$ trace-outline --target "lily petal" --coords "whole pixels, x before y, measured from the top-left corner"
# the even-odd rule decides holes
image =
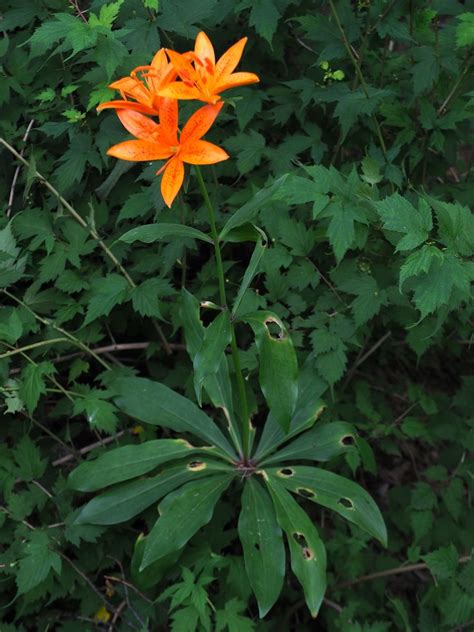
[[[171,145],[178,145],[177,135],[178,127],[178,103],[175,99],[167,98],[161,98],[159,119],[160,117],[160,126],[164,139]]]
[[[211,127],[224,104],[222,101],[214,105],[208,105],[203,107],[198,110],[189,118],[182,131],[180,139],[181,146],[193,139],[193,141],[200,139]]]
[[[222,78],[226,75],[231,74],[238,64],[241,58],[248,38],[244,37],[228,49],[217,62],[215,69],[216,80]]]
[[[189,86],[182,82],[173,82],[164,87],[159,90],[159,94],[160,96],[178,100],[187,100],[194,99],[201,100],[202,96],[201,92],[193,86]]]
[[[214,89],[220,92],[232,88],[258,82],[260,81],[259,77],[253,73],[243,72],[233,73],[233,74],[222,77],[220,81],[216,85]]]
[[[143,140],[130,140],[118,144],[111,147],[107,152],[108,155],[124,160],[137,162],[140,161],[151,161],[169,158],[173,153],[167,145],[155,142]]]
[[[180,159],[176,158],[169,161],[164,171],[161,183],[161,192],[164,200],[168,207],[170,208],[183,183],[184,179],[184,167],[183,163]]]
[[[213,46],[210,40],[206,34],[201,31],[196,38],[194,52],[204,64],[207,58],[213,67],[215,64],[215,54]]]
[[[125,128],[129,132],[138,139],[153,141],[162,141],[162,133],[159,125],[147,117],[140,113],[132,110],[125,109],[121,109],[116,111],[118,117]]]
[[[136,112],[141,112],[142,114],[146,114],[154,116],[158,116],[159,112],[156,109],[146,105],[132,101],[122,100],[113,100],[101,104],[97,107],[97,111],[99,112],[105,109],[128,110],[132,110]]]
[[[184,81],[189,82],[192,84],[199,80],[199,77],[190,60],[188,55],[176,53],[176,52],[169,49],[165,49],[179,77]]]
[[[168,60],[165,49],[161,47],[157,52],[153,58],[151,65],[153,68],[159,72],[163,70],[168,65]]]
[[[188,143],[181,151],[180,156],[181,160],[189,164],[201,165],[214,164],[228,159],[229,155],[223,149],[212,143],[200,140]]]

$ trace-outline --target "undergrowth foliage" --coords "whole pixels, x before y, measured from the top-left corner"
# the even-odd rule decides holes
[[[80,2],[5,0],[0,11],[1,198],[0,241],[0,530],[0,632],[119,630],[225,631],[316,630],[363,632],[468,630],[474,625],[472,472],[474,385],[472,374],[474,222],[472,212],[474,6],[471,0],[251,0],[132,0]],[[241,66],[261,81],[223,93],[224,106],[180,100],[180,129],[199,107],[213,108],[218,117],[206,138],[230,158],[199,170],[187,166],[180,194],[164,203],[159,161],[127,162],[108,157],[106,151],[128,139],[115,112],[95,113],[99,105],[121,97],[108,85],[150,63],[158,49],[187,52],[202,29],[209,35],[219,58],[239,37],[249,36]]]

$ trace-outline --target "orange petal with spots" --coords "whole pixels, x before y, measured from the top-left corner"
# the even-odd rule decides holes
[[[141,161],[149,161],[165,159],[173,155],[168,146],[163,144],[144,140],[132,140],[120,143],[110,148],[107,152],[107,154],[119,159],[136,162]]]
[[[159,90],[159,94],[160,96],[178,100],[189,100],[193,99],[202,100],[202,95],[200,90],[193,86],[189,86],[182,82],[173,82],[164,87]]]
[[[256,74],[252,73],[244,72],[233,73],[233,74],[222,77],[221,80],[217,84],[214,89],[220,92],[235,87],[247,85],[253,83],[259,82],[259,78]]]
[[[189,56],[185,54],[179,54],[172,50],[166,49],[166,50],[171,62],[180,78],[184,81],[191,82],[191,83],[199,80],[197,73],[189,59]]]
[[[168,63],[168,59],[164,48],[161,48],[155,55],[152,60],[151,65],[155,70],[160,71],[164,70]]]
[[[215,55],[213,46],[207,35],[201,31],[196,37],[194,53],[204,62],[207,58],[214,67],[215,64]]]
[[[178,127],[178,103],[175,99],[167,98],[161,98],[159,119],[160,117],[160,125],[164,139],[171,145],[178,145],[177,135]]]
[[[224,76],[232,73],[238,64],[241,58],[248,38],[244,37],[228,49],[217,62],[215,71],[216,79],[223,78]]]
[[[199,165],[214,164],[228,159],[229,155],[221,148],[209,142],[201,140],[196,140],[198,141],[190,142],[180,151],[180,158],[185,162],[191,164]]]
[[[138,112],[126,109],[116,111],[118,117],[126,130],[139,139],[154,141],[162,141],[162,136],[160,126],[149,118]]]
[[[101,104],[97,107],[97,111],[101,111],[105,109],[114,109],[118,110],[120,109],[131,110],[145,114],[157,116],[160,113],[156,109],[146,105],[132,101],[120,100],[116,100],[112,101],[109,101]]]
[[[163,198],[167,206],[170,208],[184,181],[184,166],[182,161],[177,158],[170,160],[164,171],[161,183],[161,190]]]
[[[182,145],[191,140],[198,140],[209,130],[223,106],[223,102],[222,101],[214,105],[208,105],[201,108],[194,113],[187,122],[184,127],[181,134],[180,141],[181,145]]]

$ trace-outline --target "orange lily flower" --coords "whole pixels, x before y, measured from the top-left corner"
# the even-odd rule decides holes
[[[120,92],[124,100],[114,100],[103,103],[98,106],[97,111],[110,108],[117,109],[130,109],[145,114],[158,116],[161,98],[157,93],[169,83],[174,81],[177,75],[173,65],[168,60],[165,50],[161,48],[156,54],[149,66],[141,66],[134,69],[129,77],[121,78],[108,86]]]
[[[110,148],[106,154],[123,160],[136,161],[148,161],[169,159],[156,175],[162,174],[161,191],[165,202],[170,208],[184,181],[184,163],[200,165],[217,163],[230,158],[222,148],[201,139],[211,127],[223,105],[223,102],[202,107],[192,115],[185,125],[178,140],[178,108],[176,100],[163,98],[160,108],[160,125],[138,112],[130,110],[117,110],[117,114],[125,128],[138,139],[122,142]]]
[[[208,37],[204,32],[200,32],[196,39],[194,52],[179,54],[166,48],[168,56],[182,82],[171,82],[160,90],[159,95],[177,99],[195,99],[213,104],[218,102],[221,98],[219,93],[230,88],[251,84],[259,81],[259,77],[255,74],[246,72],[233,72],[241,59],[247,38],[242,38],[225,52],[216,63],[214,49]]]

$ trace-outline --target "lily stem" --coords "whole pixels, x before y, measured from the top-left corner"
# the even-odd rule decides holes
[[[245,385],[241,367],[234,322],[231,319],[231,350],[238,388],[242,426],[242,445],[243,457],[246,461],[249,457],[250,445],[250,423]],[[219,237],[216,225],[215,216],[215,211],[211,201],[199,166],[194,165],[195,171],[200,189],[208,211],[209,222],[211,230],[211,235],[213,240],[218,279],[220,300],[224,309],[228,312],[228,308],[225,287],[225,279]]]

